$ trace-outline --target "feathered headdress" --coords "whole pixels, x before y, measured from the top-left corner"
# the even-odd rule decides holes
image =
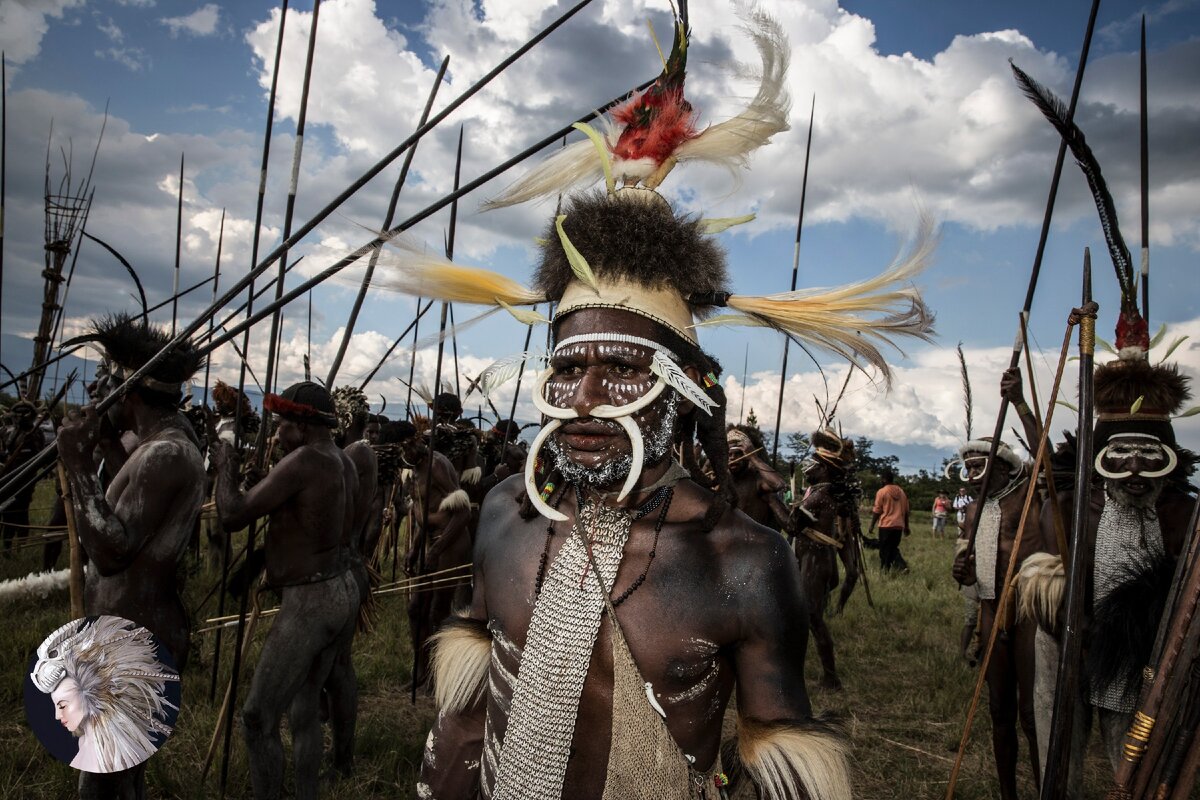
[[[123,380],[149,361],[169,344],[173,337],[165,330],[122,312],[110,315],[91,322],[91,331],[63,342],[59,349],[65,349],[77,344],[94,343],[104,351],[110,372],[118,379]],[[139,386],[167,394],[182,393],[183,386],[203,366],[205,357],[191,341],[185,341],[176,346],[145,376],[139,380]]]
[[[120,617],[100,616],[89,624],[86,620],[69,624],[51,634],[39,651],[53,652],[58,663],[49,670],[39,663],[31,677],[42,692],[52,692],[63,680],[70,679],[76,683],[86,714],[84,722],[96,746],[101,772],[129,769],[140,764],[157,750],[155,736],[171,734],[171,728],[166,724],[167,710],[177,708],[165,698],[166,683],[179,680],[179,675],[158,660],[156,643],[148,630]],[[57,676],[51,686],[47,678]]]
[[[336,410],[337,422],[336,434],[340,435],[344,434],[358,421],[364,420],[370,413],[369,404],[363,390],[354,386],[347,385],[334,388],[332,398]]]
[[[1174,365],[1150,364],[1148,352],[1152,345],[1147,325],[1138,308],[1137,285],[1131,257],[1120,231],[1114,202],[1094,153],[1087,144],[1083,133],[1068,116],[1066,107],[1053,93],[1013,64],[1012,70],[1020,87],[1058,131],[1071,150],[1086,178],[1098,211],[1101,225],[1115,270],[1121,296],[1115,343],[1118,359],[1097,367],[1094,374],[1096,421],[1094,440],[1099,449],[1116,433],[1149,434],[1174,449],[1175,438],[1171,420],[1190,396],[1187,377],[1180,374]],[[1190,469],[1190,453],[1179,461]]]
[[[1021,90],[1037,107],[1063,138],[1084,174],[1092,194],[1120,289],[1121,297],[1115,344],[1122,359],[1144,359],[1150,346],[1148,326],[1137,307],[1137,286],[1131,257],[1120,230],[1114,201],[1101,172],[1100,166],[1083,133],[1070,117],[1066,105],[1048,89],[1010,62],[1011,69]]]
[[[338,418],[335,405],[329,392],[321,385],[307,381],[291,385],[280,394],[267,393],[264,397],[263,406],[266,411],[297,422],[318,424],[331,428],[338,427]]]
[[[609,113],[604,134],[583,123],[576,126],[589,137],[561,150],[505,190],[503,194],[486,204],[484,208],[498,208],[556,195],[604,178],[611,193],[618,179],[626,186],[640,186],[655,190],[678,161],[696,160],[720,164],[733,170],[746,164],[750,154],[776,134],[787,130],[790,101],[785,84],[791,50],[781,27],[772,17],[754,10],[743,14],[744,28],[754,41],[761,59],[758,91],[747,107],[735,117],[700,130],[696,111],[683,95],[690,33],[686,0],[681,0],[675,19],[673,44],[669,56],[663,59],[663,71],[652,86]]]

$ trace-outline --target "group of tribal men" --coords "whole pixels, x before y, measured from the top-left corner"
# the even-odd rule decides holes
[[[279,724],[286,713],[292,734],[297,797],[315,797],[322,760],[321,699],[326,694],[336,770],[351,770],[357,691],[350,649],[382,534],[409,505],[414,526],[405,565],[413,576],[471,564],[472,585],[412,594],[409,615],[419,659],[413,680],[426,684],[432,670],[440,713],[427,742],[417,797],[523,796],[530,785],[546,796],[637,797],[635,784],[676,781],[698,798],[755,785],[772,797],[802,796],[823,786],[839,797],[849,792],[845,741],[812,713],[804,683],[803,661],[811,628],[827,689],[840,689],[824,609],[844,561],[840,610],[860,573],[859,504],[852,443],[826,427],[813,434],[804,494],[783,502],[783,480],[762,458],[754,429],[703,422],[674,394],[634,414],[637,437],[595,410],[654,385],[654,348],[669,347],[712,392],[717,365],[672,328],[641,313],[599,302],[571,308],[556,320],[556,349],[536,389],[566,420],[546,438],[550,456],[527,452],[510,421],[482,433],[463,420],[457,396],[441,395],[427,430],[370,416],[362,393],[300,383],[265,398],[279,460],[263,475],[238,473],[249,407],[224,386],[209,426],[194,426],[180,410],[180,397],[201,360],[185,345],[126,390],[103,417],[89,406],[65,420],[57,435],[79,540],[88,557],[84,613],[123,615],[151,628],[183,667],[188,657],[190,624],[175,577],[210,486],[200,441],[207,440],[217,517],[229,532],[266,517],[265,582],[283,597],[241,712],[255,798],[279,797],[285,770]],[[1061,527],[1076,500],[1072,486],[1040,505],[1041,526],[1026,525],[1019,546],[1022,615],[997,607],[1024,500],[1030,467],[1001,442],[989,486],[981,487],[990,441],[974,439],[961,448],[962,474],[980,496],[966,514],[980,517],[974,547],[955,563],[955,578],[978,586],[981,637],[1002,626],[986,672],[1001,796],[1016,797],[1017,722],[1028,737],[1035,766],[1045,758],[1046,710],[1053,692],[1062,580]],[[1121,613],[1104,599],[1180,552],[1194,504],[1185,482],[1193,457],[1175,444],[1169,418],[1187,398],[1187,385],[1173,367],[1119,361],[1097,370],[1096,480],[1090,488],[1089,545],[1096,553],[1088,616]],[[167,335],[137,319],[117,315],[95,323],[92,337],[106,357],[89,392],[99,402],[167,342]],[[1114,761],[1136,699],[1136,685],[1109,665],[1089,661],[1095,675],[1086,692]],[[81,797],[135,797],[143,767],[111,775],[82,774]],[[1002,385],[1034,443],[1042,436],[1022,395],[1019,373],[1008,372]],[[740,727],[736,745],[720,750],[724,706],[736,688]],[[617,502],[617,488],[640,466],[631,499]],[[696,439],[679,438],[684,413]],[[1091,650],[1099,651],[1103,628],[1092,628]],[[652,738],[633,747],[630,729]],[[1076,762],[1086,740],[1076,736]]]

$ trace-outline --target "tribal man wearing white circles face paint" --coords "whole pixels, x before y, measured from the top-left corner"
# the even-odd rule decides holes
[[[574,197],[547,231],[534,286],[523,295],[497,275],[456,265],[426,272],[410,264],[408,279],[427,295],[469,300],[472,291],[494,293],[510,306],[539,295],[556,301],[552,349],[533,387],[532,400],[545,421],[531,448],[524,475],[500,483],[484,500],[475,548],[472,604],[438,632],[432,667],[441,713],[428,739],[417,798],[569,798],[716,797],[729,782],[766,797],[850,797],[845,745],[839,734],[813,716],[803,677],[807,619],[796,561],[783,537],[733,509],[719,366],[698,347],[696,323],[729,298],[723,254],[698,220],[680,216],[657,194],[627,189]],[[716,494],[691,480],[695,439],[719,474]],[[735,691],[740,721],[738,745],[720,752],[723,711]],[[508,369],[499,361],[481,378],[485,389]]]
[[[1141,669],[1149,662],[1150,651],[1172,582],[1175,561],[1182,550],[1196,500],[1189,494],[1188,479],[1195,462],[1195,455],[1177,445],[1170,419],[1190,396],[1187,379],[1172,366],[1152,364],[1142,355],[1119,359],[1095,369],[1096,422],[1093,435],[1094,477],[1086,497],[1090,507],[1084,545],[1094,553],[1092,570],[1086,581],[1085,629],[1089,631],[1081,679],[1087,703],[1076,717],[1081,730],[1073,738],[1071,780],[1076,785],[1095,708],[1102,739],[1114,770],[1122,757],[1122,746],[1142,687]],[[1050,708],[1055,680],[1062,611],[1059,600],[1066,577],[1053,527],[1052,508],[1046,504],[1041,525],[1044,547],[1048,552],[1025,561],[1020,580],[1023,607],[1051,609],[1054,613],[1037,615],[1039,627],[1037,649],[1036,706]],[[1073,488],[1058,495],[1063,520],[1070,520],[1078,495]],[[1050,715],[1038,713],[1038,739],[1043,749],[1049,733]],[[1141,639],[1116,631],[1142,631]]]

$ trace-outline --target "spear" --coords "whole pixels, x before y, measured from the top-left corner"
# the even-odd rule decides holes
[[[371,381],[410,330],[414,330],[418,325],[420,320],[431,307],[434,302],[430,299],[422,310],[421,308],[414,319],[394,341],[379,361],[363,380],[359,388],[364,390]],[[410,374],[410,385],[412,376]]]
[[[1044,214],[1039,240],[1021,314],[1027,321],[1032,306],[1053,214],[1059,184],[1068,144],[1064,138],[1060,143]],[[1093,0],[1090,11],[1066,118],[1072,120],[1077,105],[1094,30],[1100,0]],[[1002,396],[981,485],[989,486],[999,444],[1003,434],[1009,401]],[[980,515],[976,514],[968,519],[966,532],[967,544],[966,552],[973,554]],[[1009,368],[1019,367],[1022,348],[1021,336],[1019,329],[1015,337]]]
[[[276,285],[277,279],[273,277],[260,287],[256,288],[252,286],[249,288],[254,289],[253,293],[248,296],[247,300],[242,302],[235,310],[227,315],[222,321],[217,323],[216,327],[220,328],[224,328],[234,319],[242,314],[248,307],[252,307],[252,303],[272,289]],[[304,260],[304,256],[300,256],[285,268],[285,275],[297,266],[300,262]]]
[[[306,350],[304,358],[304,379],[307,381],[311,380],[311,336],[312,314],[312,290],[310,289],[308,293],[307,323],[306,332]]]
[[[3,307],[3,270],[4,238],[4,216],[6,192],[6,127],[7,105],[6,62],[5,54],[0,50],[0,313]],[[0,360],[2,360],[2,352],[0,352]]]
[[[460,371],[454,315],[453,305],[449,304],[449,320],[455,378],[455,392],[457,396],[462,397],[461,383],[460,378]]]
[[[220,264],[223,246],[223,235],[225,216],[225,209],[223,209],[220,222],[218,243],[213,276],[213,300],[216,299],[218,288]],[[207,406],[209,391],[211,362],[206,359],[205,366],[205,374],[202,406]],[[209,336],[213,334],[213,318],[209,320]],[[176,303],[178,296],[176,292]]]
[[[471,192],[535,154],[552,142],[571,132],[578,123],[592,120],[651,85],[651,79],[623,94],[527,148],[518,154],[421,210],[403,222],[369,242],[287,293],[283,297],[257,312],[201,349],[201,355],[206,355],[249,328],[281,306],[326,280],[391,238],[414,226],[462,196]],[[206,310],[142,366],[128,376],[125,381],[95,407],[101,414],[114,404],[131,382],[139,380],[156,367],[177,345],[197,331],[218,308],[226,304],[274,261],[281,249],[287,249],[282,246],[225,292],[213,307]],[[17,472],[0,484],[0,501],[8,497],[12,487],[53,458],[57,445],[52,442]],[[377,174],[377,170],[359,179],[287,240],[285,244],[292,244],[313,228],[371,176]],[[448,113],[444,110],[411,138],[418,138]],[[552,28],[546,28],[534,41],[544,37]],[[566,13],[574,13],[582,4]],[[452,105],[465,98],[461,96]],[[505,61],[511,63],[513,56]]]
[[[251,276],[248,284],[246,304],[247,318],[252,313],[254,298],[254,275],[260,242],[277,87],[289,0],[282,0],[278,35],[268,100],[268,111],[265,124],[260,169],[260,179],[257,192],[255,222],[252,237],[251,262]],[[249,364],[245,354],[249,349],[249,327],[244,333],[240,350],[235,346],[240,362],[234,417],[234,449],[240,451],[242,405],[240,401],[245,389],[246,376]],[[227,541],[223,549],[218,606],[223,610],[232,544]],[[221,638],[218,632],[214,646],[214,654],[210,688],[210,701],[214,698],[221,653]],[[249,589],[241,601],[238,634],[239,643],[242,633]],[[214,300],[209,311],[210,320],[223,305]],[[252,523],[247,548],[252,548],[256,525]],[[201,778],[203,784],[211,761],[206,758]],[[226,293],[225,301],[235,295],[232,290]],[[209,340],[215,331],[210,323]],[[239,658],[235,649],[235,662]],[[240,292],[240,281],[236,289]],[[222,777],[222,787],[226,780]],[[222,772],[227,771],[223,764]]]
[[[815,109],[815,95],[814,93],[810,110],[810,120],[807,137],[806,150],[802,181],[801,196],[794,247],[793,266],[791,280],[791,291],[795,291],[797,286],[801,239],[807,184]],[[772,465],[777,461],[780,434],[781,417],[785,391],[790,338],[785,336],[779,394],[772,451]]]
[[[1082,651],[1082,631],[1087,579],[1092,573],[1093,550],[1086,545],[1089,523],[1091,474],[1093,455],[1093,371],[1095,332],[1095,311],[1081,318],[1079,337],[1079,391],[1076,470],[1074,483],[1076,490],[1072,513],[1063,638],[1059,659],[1050,736],[1041,793],[1042,800],[1059,800],[1067,795],[1076,695],[1080,690],[1079,668]],[[1092,299],[1090,250],[1084,250],[1083,308],[1087,307]]]
[[[1149,325],[1149,185],[1148,150],[1147,70],[1146,39],[1146,21],[1143,13],[1141,21],[1140,60],[1140,147],[1141,211],[1141,262],[1142,308],[1143,317]]]
[[[174,277],[172,297],[176,297],[179,291],[180,260],[181,254],[183,194],[184,184],[184,154],[181,152],[180,173],[177,212],[177,231],[175,252]],[[173,338],[176,333],[178,305],[177,298],[172,303],[172,313],[171,334]]]
[[[284,243],[278,258],[278,270],[276,286],[276,304],[283,293],[284,281],[288,250],[287,244],[291,237],[298,184],[319,19],[321,0],[314,0],[302,86],[299,111],[297,119],[289,190],[286,202],[283,233]],[[242,645],[245,628],[245,613],[251,590],[251,581],[247,581],[242,597],[234,649],[234,659],[225,717],[225,731],[219,787],[220,795],[224,797],[227,781],[233,725],[228,721],[235,707],[242,656]],[[263,385],[266,391],[272,391],[276,377],[277,341],[281,331],[282,305],[276,305],[272,316],[265,377]],[[266,449],[265,445],[270,414],[264,407],[256,442],[255,455],[256,466],[261,470],[265,463]],[[253,551],[257,525],[254,520],[248,530],[247,560]]]
[[[431,412],[428,461],[424,484],[421,536],[421,548],[418,558],[417,575],[423,575],[426,565],[426,547],[428,540],[430,505],[433,477],[433,466],[436,454],[433,447],[439,408],[440,387],[443,365],[445,336],[449,305],[444,300],[441,305],[440,326],[434,384],[435,388]],[[413,636],[413,659],[411,699],[415,706],[417,686],[417,667],[420,649],[423,639],[422,620],[418,617]],[[452,261],[456,231],[458,205],[457,198],[451,205],[450,223],[446,241],[446,259]],[[460,183],[463,143],[463,127],[460,126],[454,177],[454,189],[458,190]]]
[[[351,338],[355,325],[373,276],[382,248],[372,253],[337,351],[324,384],[328,387],[333,387],[336,376]],[[399,175],[393,190],[385,216],[383,228],[388,229],[393,221],[401,191],[405,182],[417,148],[415,144],[407,152]],[[432,86],[417,127],[423,126],[427,123],[432,106],[443,79],[449,63],[449,55],[446,55],[441,64]]]

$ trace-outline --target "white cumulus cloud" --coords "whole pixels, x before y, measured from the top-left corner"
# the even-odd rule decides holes
[[[168,28],[173,36],[184,34],[200,37],[211,35],[216,33],[220,18],[220,8],[214,3],[207,3],[192,13],[184,16],[161,18],[160,23]]]

